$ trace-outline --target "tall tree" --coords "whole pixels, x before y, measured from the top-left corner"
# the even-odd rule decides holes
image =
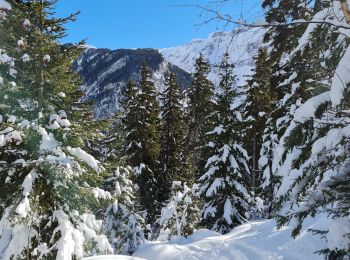
[[[9,57],[14,58],[10,70],[5,79],[12,76],[12,83],[1,86],[9,98],[4,97],[4,105],[1,110],[0,137],[0,157],[1,187],[7,187],[0,193],[2,202],[0,241],[8,246],[1,251],[1,259],[35,259],[39,258],[62,259],[81,258],[92,252],[101,253],[111,252],[111,248],[105,236],[101,235],[101,221],[96,219],[93,213],[97,207],[103,206],[100,194],[107,198],[110,194],[96,188],[100,183],[99,174],[102,170],[98,161],[82,149],[83,144],[77,135],[79,127],[68,121],[69,116],[79,119],[77,113],[71,112],[75,106],[74,102],[79,92],[79,79],[70,69],[70,64],[79,52],[76,46],[65,48],[57,41],[65,35],[64,23],[74,20],[74,15],[63,19],[54,17],[54,9],[56,1],[11,1],[12,9],[6,16],[6,22],[0,24],[4,30],[5,46],[13,46],[13,48],[7,48]],[[22,26],[18,31],[18,23]]]
[[[214,109],[213,120],[215,124],[215,128],[208,134],[208,144],[206,148],[207,162],[205,166],[205,171],[199,179],[200,189],[200,194],[204,198],[205,204],[202,213],[202,222],[206,227],[222,233],[227,233],[234,227],[245,221],[249,216],[249,208],[250,198],[248,184],[250,174],[248,164],[248,155],[242,146],[241,141],[241,125],[236,116],[235,111],[231,111],[231,106],[234,100],[237,96],[234,87],[233,65],[229,63],[229,55],[226,53],[219,67],[220,84],[215,97],[216,102]]]
[[[247,83],[246,101],[243,109],[244,127],[244,146],[246,149],[250,158],[249,163],[249,167],[252,175],[251,178],[251,187],[253,192],[257,194],[262,176],[260,173],[259,165],[260,151],[262,147],[263,137],[263,133],[266,126],[267,119],[272,110],[274,102],[274,97],[271,90],[270,85],[271,67],[269,63],[268,51],[262,47],[259,51],[258,55],[255,59],[255,64],[254,75]]]
[[[207,143],[207,137],[206,133],[212,129],[211,115],[213,111],[213,85],[207,78],[208,74],[210,71],[210,66],[201,53],[195,63],[195,72],[193,75],[193,82],[188,91],[189,104],[188,107],[188,130],[187,149],[188,153],[187,157],[191,166],[192,166],[193,175],[197,177],[204,168],[206,159],[203,154],[203,148]]]
[[[294,72],[294,77],[290,80],[294,87],[290,89],[289,95],[283,100],[289,109],[287,116],[291,115],[288,126],[281,138],[275,154],[276,173],[281,179],[281,184],[276,194],[276,205],[278,212],[277,223],[281,226],[293,220],[295,224],[292,236],[298,235],[306,217],[321,213],[327,213],[331,218],[331,223],[325,230],[314,231],[322,234],[327,241],[327,247],[322,252],[326,253],[330,259],[340,259],[349,254],[349,231],[344,229],[344,226],[349,226],[349,207],[343,200],[349,196],[348,178],[349,164],[348,120],[344,120],[347,115],[348,102],[349,98],[347,86],[349,81],[348,74],[350,54],[348,40],[337,27],[324,24],[308,25],[308,27],[301,38],[300,43],[291,54],[291,63],[295,58],[294,64],[307,70],[299,73]],[[332,20],[343,15],[338,0],[321,7],[319,12],[314,15],[317,19]]]
[[[156,95],[156,90],[154,84],[151,80],[151,72],[147,65],[143,64],[141,68],[141,79],[136,89],[133,83],[129,82],[127,87],[126,104],[126,114],[123,120],[126,128],[126,142],[127,164],[135,168],[135,180],[138,187],[138,191],[140,195],[141,205],[144,210],[147,211],[147,223],[154,223],[155,218],[160,206],[158,197],[159,193],[157,184],[158,180],[160,141],[159,116],[159,107]]]
[[[170,71],[168,76],[167,76],[165,89],[161,96],[161,101],[162,105],[161,110],[161,135],[160,158],[160,169],[159,176],[160,180],[157,184],[163,188],[161,188],[159,197],[161,202],[163,203],[170,198],[171,187],[174,180],[179,181],[189,181],[183,169],[184,151],[186,127],[183,107],[181,90],[176,81],[176,78],[174,72]]]

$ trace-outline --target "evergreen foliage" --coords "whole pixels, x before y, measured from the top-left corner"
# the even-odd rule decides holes
[[[115,175],[107,180],[108,184],[115,187],[111,187],[115,194],[116,200],[107,208],[106,215],[106,226],[112,244],[117,254],[125,254],[130,255],[135,252],[137,248],[145,242],[145,239],[143,231],[145,228],[145,222],[141,215],[137,213],[136,197],[134,189],[132,179],[131,169],[117,167]]]
[[[193,172],[193,176],[198,177],[202,171],[203,172],[206,161],[205,155],[203,153],[203,148],[207,143],[207,137],[206,133],[212,129],[211,115],[213,111],[213,96],[214,94],[213,85],[207,78],[208,74],[210,71],[210,66],[201,53],[195,63],[195,72],[193,75],[193,82],[188,91],[189,104],[188,105],[188,119],[187,150],[189,154],[187,156]]]
[[[258,188],[260,187],[260,182],[262,178],[262,175],[259,168],[259,163],[260,151],[262,147],[263,135],[264,129],[265,129],[268,117],[272,111],[274,101],[274,97],[271,90],[270,83],[271,67],[269,63],[270,62],[268,53],[265,48],[260,49],[255,61],[255,68],[253,77],[247,82],[248,89],[246,94],[247,96],[243,110],[244,126],[244,146],[247,150],[248,154],[250,158],[249,163],[249,167],[252,175],[251,178],[251,188],[254,194],[259,194]]]
[[[186,126],[185,122],[182,95],[179,87],[176,81],[175,74],[171,71],[167,78],[165,89],[161,96],[161,101],[162,105],[161,110],[161,130],[160,153],[160,161],[159,180],[158,184],[160,188],[159,200],[163,203],[170,198],[170,194],[173,180],[186,181],[187,177],[183,167],[185,140]]]
[[[174,181],[171,188],[171,196],[164,207],[162,209],[161,214],[159,218],[159,225],[160,229],[159,233],[158,240],[168,240],[175,237],[186,236],[191,235],[196,228],[198,228],[200,221],[200,211],[196,204],[198,203],[198,189],[197,185],[193,185],[191,189],[185,183],[181,183],[181,181]]]
[[[202,213],[202,221],[204,226],[221,233],[227,233],[234,227],[247,220],[249,216],[249,208],[250,198],[248,184],[250,172],[248,165],[248,154],[241,145],[240,123],[235,114],[231,109],[231,105],[236,97],[234,86],[233,65],[229,63],[229,57],[227,53],[219,66],[220,72],[220,81],[219,88],[215,97],[216,103],[214,107],[213,120],[215,127],[211,132],[208,132],[208,144],[206,148],[206,154],[208,158],[203,175],[199,178],[200,188],[200,195],[204,198],[205,204]]]
[[[151,80],[151,75],[148,67],[145,63],[141,69],[141,79],[137,87],[132,81],[128,82],[125,92],[126,94],[124,103],[125,115],[123,120],[125,125],[126,135],[126,144],[127,164],[135,168],[135,179],[140,195],[140,202],[141,206],[147,213],[147,223],[154,223],[155,217],[159,210],[159,187],[157,183],[159,180],[158,172],[159,168],[160,134],[159,117],[159,105],[156,96],[156,92],[154,84]]]
[[[5,79],[5,84],[0,86],[3,105],[0,111],[0,176],[1,187],[4,189],[1,193],[0,243],[8,245],[1,253],[3,259],[36,259],[40,258],[53,259],[63,259],[80,258],[92,253],[110,253],[112,249],[103,232],[102,221],[97,219],[94,213],[97,207],[104,207],[104,201],[111,198],[109,193],[97,188],[101,183],[100,174],[103,170],[98,161],[82,149],[83,143],[79,141],[79,127],[68,121],[70,115],[75,122],[79,120],[78,115],[71,112],[79,93],[79,79],[70,69],[70,64],[79,52],[75,45],[64,49],[58,42],[65,34],[64,24],[75,19],[74,15],[64,18],[54,18],[54,1],[11,1],[12,10],[6,15],[6,19],[0,25],[5,33],[0,48],[6,48],[6,53],[11,61],[8,74],[2,67],[0,76]]]

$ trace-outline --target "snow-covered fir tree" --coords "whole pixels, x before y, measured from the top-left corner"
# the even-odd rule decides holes
[[[170,71],[168,76],[167,76],[165,89],[161,96],[161,101],[162,105],[161,110],[161,134],[160,157],[159,182],[157,183],[160,187],[160,202],[163,203],[169,199],[173,180],[181,181],[179,180],[186,181],[187,176],[183,166],[185,141],[186,128],[181,90],[176,81],[176,78],[174,72]]]
[[[135,252],[137,248],[145,242],[144,230],[145,228],[145,222],[141,215],[137,213],[138,209],[136,202],[136,195],[134,189],[134,185],[132,181],[132,168],[120,168],[118,167],[115,172],[115,175],[107,180],[108,184],[114,186],[110,189],[114,191],[116,200],[108,207],[106,213],[106,225],[112,245],[113,245],[116,253],[121,254],[126,254],[130,255]]]
[[[99,174],[103,170],[98,161],[81,148],[82,143],[76,133],[80,129],[68,120],[71,111],[66,109],[74,107],[73,102],[78,92],[78,83],[76,75],[70,72],[70,65],[78,52],[72,48],[64,49],[57,40],[65,34],[64,23],[74,20],[74,16],[61,19],[52,17],[55,1],[28,2],[10,1],[12,8],[6,15],[6,21],[0,24],[8,40],[6,57],[12,59],[8,74],[4,70],[10,63],[1,63],[0,76],[5,80],[0,86],[1,92],[5,93],[0,113],[0,158],[1,186],[7,188],[1,194],[0,244],[6,246],[1,249],[1,259],[62,259],[81,258],[90,254],[113,252],[107,238],[102,234],[103,228],[102,220],[97,220],[93,212],[98,207],[102,206],[100,199],[111,199],[111,194],[95,187],[99,184]]]
[[[293,116],[281,139],[275,153],[274,164],[276,168],[276,173],[281,179],[281,184],[276,194],[277,200],[275,204],[278,210],[278,221],[280,226],[295,220],[294,236],[298,235],[306,217],[326,212],[333,219],[326,230],[318,231],[327,239],[327,247],[322,252],[327,254],[330,259],[340,259],[349,253],[349,232],[345,227],[350,226],[348,204],[344,202],[344,198],[348,197],[348,185],[349,153],[348,140],[349,136],[347,111],[348,105],[348,93],[347,86],[349,82],[348,70],[349,66],[349,50],[347,29],[345,34],[338,26],[320,23],[315,25],[310,24],[299,41],[299,45],[290,53],[291,60],[296,57],[299,62],[306,63],[307,71],[301,74],[308,77],[301,77],[297,72],[291,80],[295,82],[291,94],[285,98],[286,103],[297,95],[298,100],[295,104],[289,107],[290,111],[286,116]],[[339,1],[334,1],[319,7],[319,12],[315,13],[312,19],[318,20],[332,21],[336,18],[342,20],[343,12]],[[302,88],[310,93],[302,100]]]
[[[205,167],[205,171],[199,179],[200,189],[200,193],[205,202],[202,212],[202,221],[204,226],[208,228],[222,233],[226,233],[249,218],[249,208],[250,198],[248,185],[250,176],[248,164],[249,157],[241,142],[241,125],[235,112],[230,109],[236,95],[234,85],[233,65],[229,63],[229,55],[226,54],[219,66],[220,81],[215,99],[216,103],[214,107],[213,120],[215,127],[212,131],[208,132],[208,142],[205,153],[208,159]]]
[[[251,189],[255,194],[259,194],[259,189],[262,176],[259,166],[260,151],[262,147],[263,132],[266,126],[267,119],[273,109],[274,97],[270,87],[270,83],[271,67],[269,63],[268,50],[262,47],[259,51],[258,55],[255,59],[255,64],[254,75],[247,83],[246,98],[243,110],[244,128],[244,139],[243,137],[244,146],[247,151],[250,158],[249,161],[249,165],[252,176],[251,177]]]
[[[126,130],[126,146],[127,164],[135,168],[135,179],[140,194],[141,206],[147,213],[147,223],[154,223],[155,217],[159,210],[159,187],[157,184],[159,176],[157,175],[159,167],[158,161],[160,148],[159,105],[156,96],[156,90],[154,84],[151,80],[151,71],[147,65],[143,64],[141,70],[141,79],[137,87],[133,82],[129,81],[127,89],[129,96],[125,96],[125,111],[124,122]],[[134,90],[136,87],[136,93]]]
[[[195,62],[195,71],[193,75],[193,82],[187,92],[189,100],[187,115],[188,117],[188,124],[187,145],[186,150],[188,153],[187,157],[194,177],[198,177],[203,170],[206,162],[206,157],[202,154],[203,148],[207,142],[207,137],[206,133],[211,130],[212,126],[211,117],[213,110],[213,100],[214,90],[213,85],[207,78],[208,74],[210,71],[210,66],[208,62],[201,53]]]
[[[192,188],[188,187],[186,183],[182,183],[181,181],[173,181],[171,189],[171,196],[170,198],[162,209],[161,214],[158,221],[160,230],[159,233],[158,240],[167,240],[175,237],[186,236],[191,235],[196,228],[198,228],[200,221],[200,210],[197,205],[198,201],[198,185],[194,184]]]
[[[281,86],[282,82],[288,82],[288,80],[293,73],[291,67],[287,68],[280,62],[289,56],[288,55],[298,44],[298,39],[301,37],[307,26],[306,23],[298,26],[270,26],[264,37],[264,42],[270,44],[269,53],[269,61],[268,63],[271,67],[270,88],[274,96],[276,101],[282,100],[287,92],[286,87]],[[267,120],[267,124],[262,139],[262,147],[260,153],[259,167],[263,173],[263,178],[262,187],[264,190],[264,196],[268,198],[272,198],[275,190],[279,182],[278,177],[274,174],[276,169],[272,164],[273,152],[277,146],[280,138],[288,125],[288,121],[280,121],[289,110],[283,105],[278,106],[277,102]],[[302,19],[306,21],[310,20],[312,12],[311,2],[303,0],[295,0],[291,1],[287,0],[280,1],[270,0],[264,0],[262,6],[265,10],[265,18],[268,23],[276,23],[283,24],[295,20]],[[270,209],[270,214],[273,215],[272,203]]]

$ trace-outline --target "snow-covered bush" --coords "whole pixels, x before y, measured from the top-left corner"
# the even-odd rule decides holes
[[[126,254],[130,255],[135,252],[137,248],[145,242],[144,232],[145,228],[145,222],[141,215],[137,211],[137,206],[135,202],[136,198],[135,197],[131,173],[131,168],[120,168],[118,167],[114,176],[109,178],[106,182],[112,187],[115,197],[115,201],[107,208],[106,215],[106,228],[109,234],[109,238],[113,246],[116,253],[121,254]]]
[[[158,240],[168,240],[175,237],[186,236],[191,235],[196,228],[198,227],[200,218],[199,214],[198,201],[198,189],[197,185],[193,185],[193,187],[189,188],[186,183],[182,183],[179,181],[174,181],[172,185],[171,192],[171,197],[163,208],[162,207],[161,215],[158,221],[159,226],[159,230]]]

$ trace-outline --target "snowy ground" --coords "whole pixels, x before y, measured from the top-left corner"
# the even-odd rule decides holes
[[[306,259],[310,260],[323,259],[323,257],[312,253],[325,247],[324,241],[305,230],[312,228],[323,228],[328,225],[327,218],[323,216],[316,219],[308,219],[305,223],[302,233],[295,239],[291,239],[291,227],[286,227],[280,230],[276,230],[276,224],[274,220],[252,222],[242,225],[236,228],[228,234],[224,235],[220,235],[214,232],[207,230],[200,230],[196,232],[191,236],[187,238],[178,238],[168,242],[154,242],[146,244],[133,255],[136,257],[122,257],[120,256],[87,258],[90,260],[137,260],[143,259],[152,260],[162,259],[171,260],[179,260],[183,259],[190,260],[194,259],[201,260],[208,260],[212,259],[219,260],[241,260],[250,259],[257,260],[261,259],[276,260],[289,260]]]

